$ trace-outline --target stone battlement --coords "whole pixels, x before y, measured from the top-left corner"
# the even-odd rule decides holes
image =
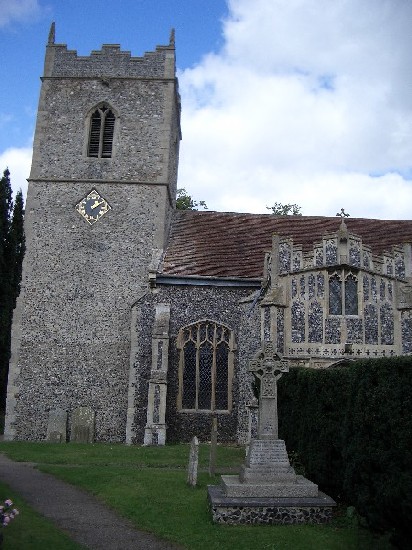
[[[93,50],[89,56],[79,56],[76,50],[69,50],[66,44],[54,44],[54,27],[52,27],[47,48],[44,77],[61,77],[65,78],[76,77],[102,77],[102,75],[109,78],[175,78],[175,57],[174,36],[172,31],[170,44],[166,46],[158,45],[154,52],[146,52],[143,57],[133,57],[130,51],[122,51],[120,44],[103,44],[101,50]]]

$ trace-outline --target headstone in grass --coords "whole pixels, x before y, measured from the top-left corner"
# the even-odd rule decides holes
[[[191,487],[195,487],[197,483],[198,465],[199,443],[198,439],[195,435],[191,441],[189,457],[187,482]]]
[[[70,441],[80,443],[93,443],[94,439],[95,413],[90,407],[79,407],[73,411],[72,416]]]
[[[209,475],[212,476],[215,474],[216,464],[217,440],[217,434],[218,436],[217,427],[217,417],[213,416],[212,420],[211,441],[210,445],[209,466]]]
[[[64,443],[66,442],[67,434],[67,411],[59,408],[59,409],[50,410],[49,415],[47,430],[47,434],[46,438],[48,442]]]

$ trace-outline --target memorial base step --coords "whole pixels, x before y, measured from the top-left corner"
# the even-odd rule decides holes
[[[208,486],[208,499],[213,521],[217,523],[231,525],[248,524],[252,525],[271,524],[320,524],[329,522],[332,518],[333,509],[336,505],[335,501],[325,494],[319,491],[316,497],[300,497],[294,498],[276,497],[228,497],[223,491],[222,486]]]
[[[278,482],[258,481],[251,483],[242,483],[238,475],[223,475],[221,478],[221,484],[224,494],[229,497],[316,497],[318,494],[318,486],[302,476],[296,476],[296,481],[291,483],[280,480]]]

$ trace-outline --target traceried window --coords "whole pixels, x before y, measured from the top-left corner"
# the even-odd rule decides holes
[[[112,156],[113,141],[115,122],[115,116],[112,110],[107,105],[102,105],[93,112],[90,119],[90,125],[88,147],[88,156],[98,158],[111,158]]]
[[[232,385],[234,354],[235,345],[233,332],[225,325],[209,320],[202,320],[182,328],[178,333],[177,346],[180,350],[179,377],[179,390],[178,405],[179,409],[192,410],[207,410],[211,411],[218,410],[226,411],[232,409]]]
[[[358,315],[358,281],[356,276],[350,271],[343,271],[335,272],[329,277],[329,315]]]

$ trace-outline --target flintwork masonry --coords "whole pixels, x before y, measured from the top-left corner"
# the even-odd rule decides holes
[[[314,242],[312,250],[303,253],[302,247],[289,238],[274,237],[272,252],[267,256],[265,268],[268,290],[262,302],[264,313],[262,319],[264,339],[271,335],[277,343],[279,352],[290,358],[295,358],[299,364],[316,367],[325,367],[349,358],[392,356],[410,352],[410,316],[411,302],[409,297],[411,272],[410,257],[411,245],[394,246],[391,251],[380,255],[373,254],[371,248],[363,243],[362,238],[349,232],[344,220],[335,234],[325,234],[320,242]]]

